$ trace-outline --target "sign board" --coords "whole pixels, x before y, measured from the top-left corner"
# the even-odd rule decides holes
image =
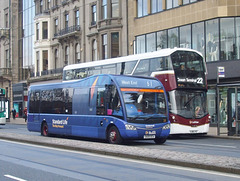
[[[225,68],[223,67],[218,67],[218,77],[225,77]]]
[[[0,96],[5,96],[5,89],[0,88]]]

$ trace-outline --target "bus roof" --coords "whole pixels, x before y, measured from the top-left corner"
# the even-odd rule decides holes
[[[43,90],[47,89],[58,88],[62,88],[66,87],[67,84],[69,88],[70,87],[75,87],[76,85],[77,84],[83,81],[94,78],[94,77],[105,76],[109,77],[111,79],[116,80],[116,77],[129,77],[131,80],[131,78],[148,79],[157,80],[162,87],[163,87],[162,83],[157,79],[153,77],[136,76],[127,75],[123,75],[107,74],[100,74],[96,75],[92,75],[92,76],[81,79],[79,79],[73,82],[69,81],[70,82],[61,82],[48,84],[32,85],[29,88],[29,90],[39,90],[43,89]]]
[[[108,59],[95,61],[82,63],[68,65],[64,67],[63,71],[68,70],[83,68],[87,67],[93,67],[97,66],[108,65],[110,64],[124,62],[130,60],[134,61],[135,60],[151,58],[158,57],[163,57],[168,56],[177,51],[190,51],[195,52],[199,54],[201,54],[201,53],[197,51],[192,49],[182,48],[172,48],[174,49],[166,48],[168,49],[163,49],[156,51],[147,53],[139,54],[132,55],[115,58]]]

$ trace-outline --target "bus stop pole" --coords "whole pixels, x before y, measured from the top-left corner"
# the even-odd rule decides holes
[[[218,137],[220,134],[220,106],[219,105],[220,101],[218,100],[220,100],[219,95],[220,97],[219,92],[219,85],[218,87],[219,83],[219,79],[218,72],[217,70],[217,88],[216,86],[217,90],[217,133]]]

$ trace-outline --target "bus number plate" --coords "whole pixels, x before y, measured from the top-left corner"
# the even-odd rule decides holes
[[[144,139],[154,139],[155,137],[155,135],[144,135]]]

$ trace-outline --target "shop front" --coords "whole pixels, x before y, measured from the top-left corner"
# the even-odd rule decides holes
[[[12,88],[13,90],[13,109],[17,110],[16,111],[16,117],[18,117],[22,118],[24,116],[23,112],[25,107],[27,107],[27,84],[25,83],[20,83],[16,84],[13,84]]]
[[[239,125],[240,115],[240,72],[238,69],[240,66],[240,61],[226,61],[222,62],[207,64],[208,72],[208,94],[207,92],[208,110],[211,117],[210,127],[216,127],[217,133],[218,135],[223,134],[230,136],[236,135],[240,137],[240,129]],[[225,68],[224,76],[219,78],[218,69],[220,66]]]

